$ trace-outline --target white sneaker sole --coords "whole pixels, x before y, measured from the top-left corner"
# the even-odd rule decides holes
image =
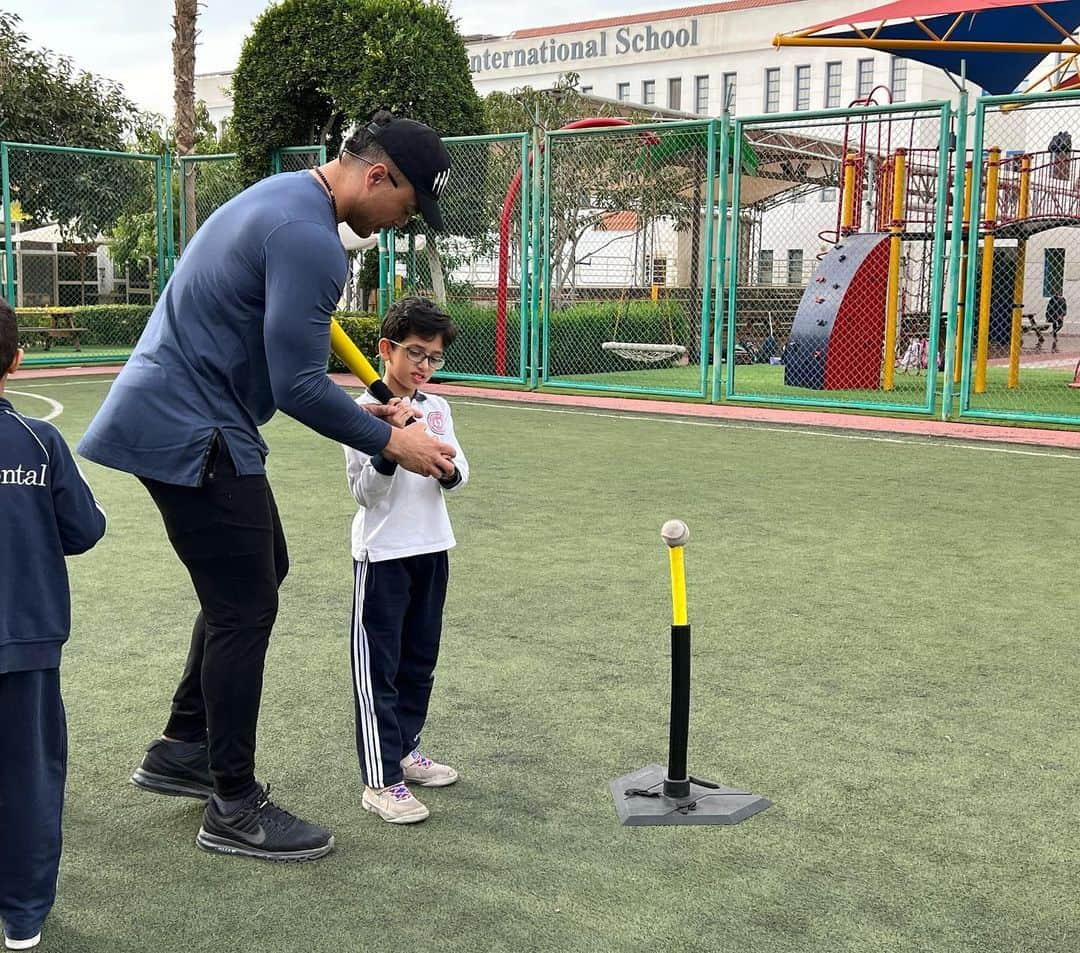
[[[24,950],[33,948],[37,946],[41,939],[41,932],[32,937],[25,939],[12,939],[5,936],[5,945],[8,950]]]
[[[426,806],[422,805],[417,809],[405,814],[396,814],[386,811],[377,805],[364,798],[361,803],[364,810],[377,814],[388,823],[397,824],[410,824],[419,823],[427,819],[430,815],[430,811]]]
[[[449,786],[455,783],[459,780],[459,776],[456,772],[452,775],[447,777],[438,777],[427,779],[415,776],[411,776],[406,772],[404,776],[406,782],[420,786],[432,788]]]

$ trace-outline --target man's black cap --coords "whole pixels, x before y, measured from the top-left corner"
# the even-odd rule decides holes
[[[373,122],[366,127],[368,132],[393,161],[415,190],[419,209],[427,223],[437,231],[445,231],[445,224],[438,204],[447,183],[451,162],[449,154],[436,131],[421,122],[395,117],[384,124]]]

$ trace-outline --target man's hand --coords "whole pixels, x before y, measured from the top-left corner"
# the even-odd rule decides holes
[[[456,454],[454,447],[431,436],[422,427],[406,427],[392,430],[389,443],[382,450],[383,457],[395,462],[409,470],[425,476],[443,479],[452,475],[455,469],[453,458]]]
[[[421,411],[405,403],[399,398],[395,398],[388,404],[360,404],[364,410],[379,418],[383,419],[392,426],[396,428],[404,428],[411,420],[422,417]]]

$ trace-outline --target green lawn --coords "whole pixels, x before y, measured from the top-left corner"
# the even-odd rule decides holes
[[[1014,390],[1007,387],[1007,367],[989,367],[986,393],[971,395],[971,410],[1019,412],[1057,416],[1072,416],[1080,425],[1080,390],[1067,387],[1073,376],[1072,369],[1029,368],[1021,370],[1020,386]],[[777,365],[752,364],[735,366],[735,392],[737,396],[765,399],[776,397],[849,402],[871,402],[889,405],[921,406],[925,403],[926,375],[896,372],[893,391],[871,390],[842,390],[828,391],[789,387],[784,384],[784,367]],[[603,384],[613,388],[679,389],[691,393],[700,392],[700,366],[683,366],[598,374],[561,377],[557,383],[570,386],[581,383]],[[936,380],[935,410],[939,413],[945,377],[939,373]]]
[[[26,368],[48,366],[70,366],[84,364],[123,363],[131,353],[131,347],[101,346],[84,346],[78,351],[68,344],[52,347],[48,350],[38,349],[27,350],[23,364]]]
[[[286,867],[205,854],[194,847],[199,805],[136,791],[126,779],[159,728],[184,659],[195,601],[146,494],[131,477],[83,465],[110,517],[110,533],[95,552],[71,561],[75,625],[63,667],[72,748],[60,893],[41,950],[86,953],[429,951],[581,953],[1074,953],[1080,946],[1077,833],[1080,828],[1080,643],[1076,556],[1080,525],[1080,454],[952,442],[486,403],[463,398],[454,405],[458,431],[475,471],[472,484],[451,504],[457,535],[445,638],[425,748],[462,770],[459,786],[423,793],[433,817],[414,829],[393,828],[361,810],[348,669],[350,503],[340,449],[280,415],[266,428],[273,481],[293,559],[267,661],[258,768],[284,804],[332,827],[339,847],[322,863]],[[607,781],[666,755],[669,597],[662,521],[685,517],[694,535],[686,553],[695,662],[690,758],[694,773],[770,797],[776,806],[736,828],[618,828]],[[63,402],[57,423],[74,443],[104,394],[107,382],[13,378],[10,389]],[[37,397],[14,396],[21,410],[45,412]]]

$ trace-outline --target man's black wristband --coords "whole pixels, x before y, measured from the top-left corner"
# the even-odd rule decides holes
[[[371,457],[371,462],[374,469],[379,473],[386,476],[391,476],[396,472],[398,465],[396,462],[388,460],[380,452]]]

